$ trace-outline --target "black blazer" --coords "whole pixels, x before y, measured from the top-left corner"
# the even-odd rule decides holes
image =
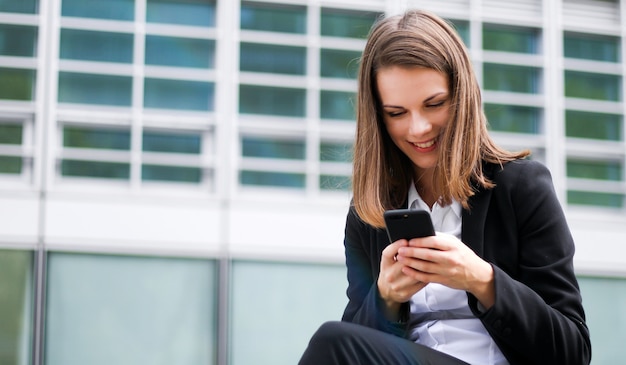
[[[480,189],[469,201],[470,209],[462,212],[462,241],[493,266],[495,279],[495,305],[482,314],[478,309],[476,297],[468,293],[468,303],[475,316],[479,318],[510,363],[524,365],[535,364],[566,365],[589,364],[591,356],[591,346],[579,289],[573,268],[574,243],[561,207],[556,197],[548,168],[539,163],[527,160],[518,160],[505,164],[503,168],[498,165],[485,164],[485,172],[496,185],[493,189]],[[390,322],[384,317],[381,300],[376,284],[380,269],[381,252],[389,244],[385,230],[375,228],[362,222],[351,206],[347,218],[344,243],[349,285],[347,291],[349,301],[341,320],[357,323],[405,338],[408,330],[406,323]],[[404,319],[408,317],[409,306],[406,302],[402,307]]]

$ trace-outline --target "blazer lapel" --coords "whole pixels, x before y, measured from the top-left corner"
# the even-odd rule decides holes
[[[491,198],[493,189],[478,188],[477,193],[468,200],[470,210],[463,209],[462,214],[462,229],[461,238],[464,243],[469,247],[479,256],[483,257],[484,239],[484,232],[487,213]],[[494,171],[494,166],[489,164],[483,164],[483,168],[486,175],[492,180]]]

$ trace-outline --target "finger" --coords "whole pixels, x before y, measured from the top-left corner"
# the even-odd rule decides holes
[[[383,250],[381,259],[381,263],[391,264],[396,261],[396,257],[400,248],[408,246],[408,243],[406,239],[401,239],[389,245]]]

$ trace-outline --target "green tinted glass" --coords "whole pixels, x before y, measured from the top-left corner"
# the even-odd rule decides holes
[[[320,54],[320,76],[333,78],[356,79],[359,65],[360,52],[356,51],[351,51],[332,49],[321,49]]]
[[[110,162],[92,161],[72,160],[66,159],[61,161],[61,173],[63,176],[84,177],[104,178],[113,179],[122,179],[127,180],[130,175],[130,164],[126,163]]]
[[[239,94],[240,98],[239,103],[239,112],[243,113],[273,115],[284,116],[301,117],[305,116],[306,94],[306,90],[301,89],[251,85],[240,85]]]
[[[35,80],[35,70],[7,68],[0,67],[0,99],[19,100],[28,101],[33,100]]]
[[[568,190],[567,195],[567,200],[569,204],[577,205],[598,206],[616,208],[620,208],[624,207],[624,195],[615,193],[592,192]]]
[[[131,106],[132,84],[132,77],[88,74],[67,72],[59,72],[58,89],[58,102],[118,106]]]
[[[186,25],[210,27],[215,27],[215,22],[216,0],[147,0],[146,17],[148,22]]]
[[[320,145],[320,155],[319,157],[320,161],[337,162],[352,162],[352,143],[330,142],[321,142]]]
[[[34,57],[36,53],[37,27],[31,26],[20,25],[0,24],[0,55],[24,57]]]
[[[567,177],[590,179],[598,180],[621,181],[623,180],[623,166],[621,163],[613,161],[592,161],[568,159],[567,162]]]
[[[134,20],[135,0],[108,0],[104,1],[100,0],[64,0],[60,3],[62,4],[61,12],[62,16],[107,19],[129,21]]]
[[[63,128],[63,146],[67,147],[80,148],[106,149],[121,150],[130,150],[130,131],[126,130],[102,129],[97,129],[77,127],[72,127],[68,126]]]
[[[60,54],[60,59],[68,59],[94,61],[125,63],[133,63],[133,34],[126,33],[108,32],[91,31],[71,29],[61,29]]]
[[[564,38],[564,56],[568,58],[574,58],[610,62],[620,62],[620,37],[594,35],[590,34],[569,33],[565,33]]]
[[[16,13],[33,14],[38,13],[38,6],[39,0],[22,0],[18,1],[14,0],[0,0],[0,12]]]
[[[594,139],[614,141],[620,141],[624,140],[623,121],[622,115],[579,111],[568,110],[565,112],[566,120],[566,135],[569,137]]]
[[[524,28],[506,27],[490,25],[485,24],[483,27],[483,48],[486,50],[509,52],[536,54],[537,52],[538,29]]]
[[[536,94],[539,90],[539,81],[540,69],[533,67],[507,65],[490,63],[484,63],[484,81],[485,89],[489,90],[502,91],[525,93],[531,93]]]
[[[336,91],[320,90],[320,117],[323,119],[330,119],[355,121],[355,112],[354,105],[356,97],[354,93],[348,92]]]
[[[142,165],[142,180],[147,181],[158,181],[181,182],[197,183],[201,182],[202,176],[202,172],[200,168],[194,167],[173,166],[146,164]]]
[[[248,157],[271,158],[293,159],[302,160],[305,158],[305,145],[304,141],[298,140],[284,140],[272,139],[274,140],[260,138],[244,137],[242,140],[242,156]]]
[[[22,157],[12,156],[4,156],[0,155],[0,173],[11,174],[20,174],[22,171],[23,161]]]
[[[303,188],[305,187],[305,175],[300,173],[271,172],[267,171],[254,171],[244,170],[240,172],[240,184],[243,185],[269,186]]]
[[[34,269],[34,254],[29,251],[0,249],[0,325],[1,331],[0,364],[24,365],[31,364],[30,358],[31,350],[33,301],[34,285],[33,275]]]
[[[188,133],[172,132],[168,133],[152,131],[144,131],[142,147],[143,151],[171,153],[199,154],[201,151],[201,135],[197,133]]]
[[[22,142],[22,138],[23,128],[21,124],[0,124],[0,144],[9,144],[20,145]]]
[[[147,78],[144,81],[144,107],[149,108],[159,108],[181,110],[212,111],[214,108],[214,83],[183,80],[159,79]]]
[[[612,101],[619,101],[621,98],[621,77],[617,75],[600,74],[587,72],[569,71],[565,70],[565,96],[570,97]]]
[[[246,43],[242,42],[240,46],[240,71],[262,72],[301,75],[306,73],[306,47],[298,47],[277,45],[253,43]]]
[[[243,2],[241,6],[240,24],[241,29],[291,33],[302,34],[306,34],[306,7],[302,6],[295,6],[276,4],[271,4],[248,2]]]
[[[345,10],[341,9],[323,8],[321,15],[321,22],[320,27],[322,36],[327,36],[353,38],[366,38],[369,31],[372,25],[379,15],[379,14],[371,12],[364,12]]]
[[[210,68],[214,68],[215,48],[215,41],[212,40],[147,35],[145,47],[145,64],[150,65],[172,66],[177,67]]]
[[[519,133],[538,134],[540,131],[540,119],[541,109],[533,107],[497,104],[485,104],[484,108],[488,121],[490,129],[495,131]]]
[[[452,24],[459,35],[465,44],[468,49],[470,47],[470,45],[469,22],[461,20],[458,20],[448,19],[448,22],[452,23]]]

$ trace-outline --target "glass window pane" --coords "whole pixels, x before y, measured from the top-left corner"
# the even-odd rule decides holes
[[[28,101],[33,100],[35,80],[35,70],[8,68],[0,67],[0,99],[21,100]]]
[[[540,133],[540,116],[541,112],[540,108],[522,106],[495,104],[485,104],[484,108],[488,121],[490,129],[496,131],[519,133],[537,134]]]
[[[304,188],[305,186],[305,175],[300,173],[271,172],[267,171],[252,171],[244,170],[240,172],[240,184],[245,185],[270,186]]]
[[[143,151],[161,152],[170,153],[200,154],[201,150],[201,135],[197,133],[167,132],[147,131],[143,131],[143,142],[142,147]]]
[[[263,72],[300,75],[306,74],[306,48],[302,47],[284,46],[278,45],[251,43],[246,43],[242,42],[240,46],[240,71]]]
[[[590,34],[565,33],[564,38],[564,57],[569,58],[587,59],[590,60],[612,62],[620,62],[620,41],[619,37],[594,35]]]
[[[126,130],[104,129],[106,128],[97,129],[93,128],[75,127],[70,127],[68,126],[63,128],[63,146],[67,147],[82,148],[107,149],[120,150],[129,150],[131,141],[130,135],[130,131]]]
[[[0,24],[0,55],[26,57],[32,57],[36,56],[37,27],[20,25]]]
[[[12,156],[4,156],[0,155],[0,173],[7,174],[21,174],[22,171],[23,161],[22,157]]]
[[[337,119],[355,121],[355,108],[354,104],[356,99],[356,94],[349,92],[336,91],[320,90],[320,117],[323,119]]]
[[[500,26],[484,24],[483,27],[483,49],[488,50],[510,52],[535,54],[539,51],[537,45],[538,39],[538,30],[530,28],[523,28]]]
[[[321,142],[320,145],[320,155],[319,157],[320,161],[329,162],[352,162],[352,144],[347,142],[344,143],[340,142]]]
[[[63,16],[107,19],[134,21],[135,0],[108,0],[104,1],[100,0],[63,0],[61,12]]]
[[[22,0],[18,1],[14,0],[0,0],[0,12],[21,13],[30,14],[34,14],[38,13],[38,0]]]
[[[242,155],[246,157],[272,158],[295,159],[301,160],[305,158],[305,145],[304,141],[298,140],[285,140],[247,137],[243,137],[242,140]]]
[[[173,166],[146,164],[142,166],[142,180],[147,181],[159,181],[182,182],[199,183],[202,179],[202,170],[197,167]]]
[[[448,19],[449,22],[453,24],[454,27],[468,49],[470,46],[469,22],[461,20],[452,19]]]
[[[216,8],[215,4],[216,0],[147,0],[147,22],[164,23],[196,26],[215,27],[215,12]]]
[[[239,94],[240,99],[239,104],[239,113],[262,114],[284,116],[305,117],[306,94],[306,90],[302,89],[249,85],[240,85]]]
[[[72,160],[66,159],[61,161],[61,174],[64,176],[102,178],[113,179],[128,180],[130,176],[130,163],[111,162],[93,161]]]
[[[573,71],[565,71],[565,95],[569,97],[593,99],[599,100],[618,101],[621,99],[621,77],[617,75],[612,75]]]
[[[567,162],[567,177],[615,181],[622,181],[623,177],[622,164],[614,161],[593,161],[568,159]]]
[[[539,69],[534,67],[518,66],[500,64],[484,63],[484,81],[485,89],[490,90],[514,92],[527,93],[539,93]]]
[[[252,30],[280,32],[302,34],[306,33],[306,7],[302,6],[293,6],[277,4],[268,4],[247,2],[243,2],[241,6],[240,25],[241,29]]]
[[[360,55],[360,52],[356,51],[351,51],[332,49],[321,49],[320,54],[320,76],[325,77],[352,79],[356,79],[358,71]]]
[[[155,65],[181,67],[208,68],[214,68],[215,48],[215,41],[213,40],[171,37],[146,35],[145,62],[148,65]]]
[[[567,193],[567,204],[593,206],[598,206],[614,208],[622,208],[624,205],[624,195],[616,193],[593,192],[568,190]]]
[[[321,15],[321,22],[320,27],[321,31],[321,35],[326,36],[354,38],[366,38],[372,25],[380,14],[371,12],[362,12],[339,9],[323,8]]]
[[[620,364],[626,357],[626,349],[623,344],[626,343],[626,318],[623,314],[626,307],[626,280],[619,278],[581,277],[578,278],[586,316],[586,322],[592,335],[591,340],[593,352],[593,364]]]
[[[20,145],[22,142],[22,132],[23,128],[21,124],[0,124],[0,144],[7,144]]]
[[[122,106],[131,106],[132,84],[132,78],[124,76],[101,75],[67,72],[59,72],[58,101],[60,102],[103,105]]]
[[[110,62],[129,63],[133,63],[133,35],[125,33],[90,31],[71,29],[61,29],[60,58],[65,59]]]
[[[207,82],[181,80],[161,79],[145,78],[145,86],[144,107],[151,108],[159,108],[183,110],[212,111],[214,108],[214,84]]]
[[[33,253],[28,251],[0,249],[0,333],[1,337],[0,344],[0,364],[6,364],[25,365],[30,364],[32,330],[33,286],[33,273],[34,257]]]
[[[337,175],[320,175],[319,183],[320,185],[320,189],[325,190],[334,190],[349,191],[351,188],[351,180],[349,176]]]
[[[48,263],[45,363],[49,365],[97,365],[176,364],[180,365],[215,364],[216,322],[216,269],[213,261],[195,259],[117,256],[61,253],[50,253]]]
[[[624,139],[623,128],[623,119],[622,115],[568,110],[565,112],[566,120],[566,133],[567,137],[585,138],[615,141],[621,141]]]
[[[258,359],[271,359],[271,365],[291,365],[297,363],[313,333],[325,321],[339,319],[347,301],[345,296],[346,280],[345,268],[340,265],[325,265],[260,262],[234,261],[232,268],[232,280],[231,285],[232,299],[230,353],[232,361],[230,365],[247,365],[259,363]],[[254,302],[254,310],[250,310],[250,304]]]

